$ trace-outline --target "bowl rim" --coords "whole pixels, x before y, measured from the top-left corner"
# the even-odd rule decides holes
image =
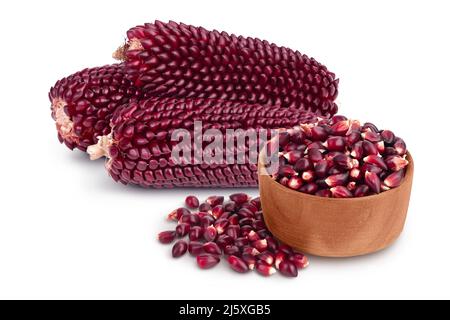
[[[381,192],[378,194],[369,196],[348,198],[334,198],[322,197],[301,192],[293,190],[285,186],[284,186],[272,179],[271,175],[269,175],[264,165],[264,159],[266,155],[266,147],[260,153],[258,159],[258,176],[260,177],[264,176],[268,177],[272,184],[277,188],[283,192],[316,201],[341,202],[349,201],[358,202],[362,202],[373,199],[390,196],[394,192],[395,192],[405,186],[412,179],[414,170],[414,161],[409,151],[407,151],[406,156],[409,163],[407,167],[404,179],[400,186],[391,189],[387,191]]]

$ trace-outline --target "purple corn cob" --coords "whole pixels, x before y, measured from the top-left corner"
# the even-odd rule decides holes
[[[60,142],[64,144],[71,149],[77,148],[85,152],[87,147],[97,142],[97,137],[110,133],[110,127],[109,123],[113,113],[117,107],[128,102],[131,97],[144,97],[140,90],[132,85],[131,81],[127,80],[123,71],[123,65],[119,64],[111,65],[83,70],[60,80],[50,89],[49,98],[52,104],[51,110],[53,119],[55,120]]]
[[[107,168],[113,179],[124,183],[156,188],[171,187],[213,187],[256,186],[258,179],[256,163],[250,162],[250,154],[246,152],[253,146],[262,143],[259,139],[246,141],[245,145],[230,149],[233,156],[245,152],[244,161],[240,164],[229,164],[229,162],[204,162],[195,163],[192,158],[182,162],[175,162],[171,152],[178,141],[172,141],[174,130],[185,129],[189,134],[193,134],[195,121],[202,121],[202,133],[207,133],[206,129],[217,129],[219,133],[225,133],[227,129],[240,129],[259,134],[265,129],[293,127],[301,123],[316,122],[317,118],[314,114],[296,109],[277,106],[265,106],[254,104],[206,99],[151,98],[144,100],[133,100],[118,109],[111,120],[112,130],[110,135],[101,137],[98,144],[89,147],[88,152],[93,160],[105,155],[109,158]],[[205,148],[210,142],[202,141],[200,147]],[[226,134],[219,143],[225,144]],[[272,135],[269,131],[268,139]]]
[[[271,105],[292,106],[327,118],[337,113],[337,106],[334,101],[338,94],[338,79],[321,64],[305,55],[287,48],[277,46],[266,41],[227,34],[226,32],[208,31],[203,28],[174,22],[164,23],[157,20],[155,23],[134,27],[127,32],[128,42],[114,53],[114,57],[125,61],[127,77],[136,85],[154,96],[184,98],[209,98]]]

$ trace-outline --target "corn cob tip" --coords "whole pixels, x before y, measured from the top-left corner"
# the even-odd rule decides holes
[[[58,132],[61,138],[72,143],[77,143],[78,137],[74,134],[73,129],[74,126],[72,121],[66,113],[64,109],[66,105],[65,101],[59,98],[52,99],[51,109],[56,126]]]
[[[104,157],[110,158],[109,150],[113,142],[111,136],[111,134],[107,135],[98,137],[98,143],[94,145],[92,145],[87,148],[87,152],[90,156],[90,160],[96,160],[101,158]]]
[[[126,44],[117,48],[116,51],[114,51],[112,55],[113,59],[120,61],[125,61],[126,57],[127,46]]]
[[[125,44],[121,46],[113,53],[112,57],[117,60],[120,61],[125,61],[126,59],[126,55],[127,51],[132,50],[143,50],[143,47],[139,39],[132,39],[130,40],[125,42]]]
[[[54,86],[50,88],[49,97],[51,105],[51,115],[56,123],[59,141],[72,150],[76,148],[86,153],[87,147],[97,143],[97,137],[106,135],[111,132],[109,123],[114,111],[120,106],[127,103],[132,98],[145,98],[144,92],[127,79],[123,64],[113,64],[99,67],[84,69],[57,81]]]

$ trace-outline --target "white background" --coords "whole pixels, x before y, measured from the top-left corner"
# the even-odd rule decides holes
[[[213,299],[408,298],[450,298],[450,238],[448,126],[450,57],[449,40],[450,22],[448,1],[331,1],[148,1],[21,1],[3,2],[0,14],[1,51],[0,90],[1,115],[0,138],[0,298],[110,298]],[[382,128],[390,128],[405,139],[416,161],[415,181],[406,229],[395,245],[383,252],[365,257],[335,260],[311,257],[311,266],[296,279],[287,279],[278,275],[266,280],[255,273],[244,275],[232,273],[224,264],[210,271],[199,271],[193,258],[170,259],[170,246],[162,246],[155,239],[157,233],[170,226],[164,219],[168,212],[179,206],[187,193],[194,193],[202,197],[216,193],[231,193],[233,190],[144,190],[115,184],[105,172],[102,161],[91,162],[79,151],[72,152],[58,143],[46,93],[56,80],[80,69],[113,62],[111,52],[123,42],[127,28],[155,19],[173,20],[265,39],[302,51],[324,63],[341,78],[339,99],[340,113],[376,123]]]

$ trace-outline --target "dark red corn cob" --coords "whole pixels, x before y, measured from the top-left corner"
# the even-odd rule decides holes
[[[338,107],[334,102],[338,93],[338,81],[333,73],[329,72],[325,66],[297,51],[277,46],[266,41],[227,34],[226,32],[208,31],[201,27],[190,26],[182,23],[156,21],[152,24],[147,24],[130,29],[127,33],[128,41],[124,47],[118,49],[114,56],[125,61],[127,74],[129,78],[146,92],[163,97],[211,98],[269,105],[293,106],[327,117],[336,113]]]
[[[243,103],[204,99],[188,99],[180,100],[168,98],[152,98],[145,100],[134,100],[118,109],[111,122],[113,128],[111,135],[102,137],[97,145],[90,147],[88,151],[93,160],[105,154],[110,159],[107,164],[108,171],[114,180],[127,184],[134,184],[146,187],[154,187],[158,188],[179,186],[202,187],[256,186],[258,177],[256,164],[246,161],[242,164],[210,163],[202,163],[198,164],[188,161],[184,163],[174,163],[172,156],[172,134],[175,129],[186,129],[193,137],[194,121],[202,121],[203,130],[214,128],[223,133],[228,129],[254,130],[257,134],[261,133],[266,129],[292,127],[301,123],[316,121],[316,117],[311,113],[295,109],[271,106],[252,105]],[[248,141],[244,150],[233,149],[231,153],[235,155],[239,152],[249,150],[251,144],[259,145],[261,141]],[[213,207],[217,204],[209,203]]]
[[[49,96],[52,106],[51,105],[52,116],[56,123],[59,140],[71,149],[77,148],[85,152],[87,147],[97,142],[96,137],[109,134],[110,130],[109,123],[113,113],[118,106],[128,102],[131,97],[135,97],[139,98],[144,96],[139,89],[132,85],[131,81],[127,80],[124,73],[123,64],[110,65],[83,70],[60,80],[50,89]]]

